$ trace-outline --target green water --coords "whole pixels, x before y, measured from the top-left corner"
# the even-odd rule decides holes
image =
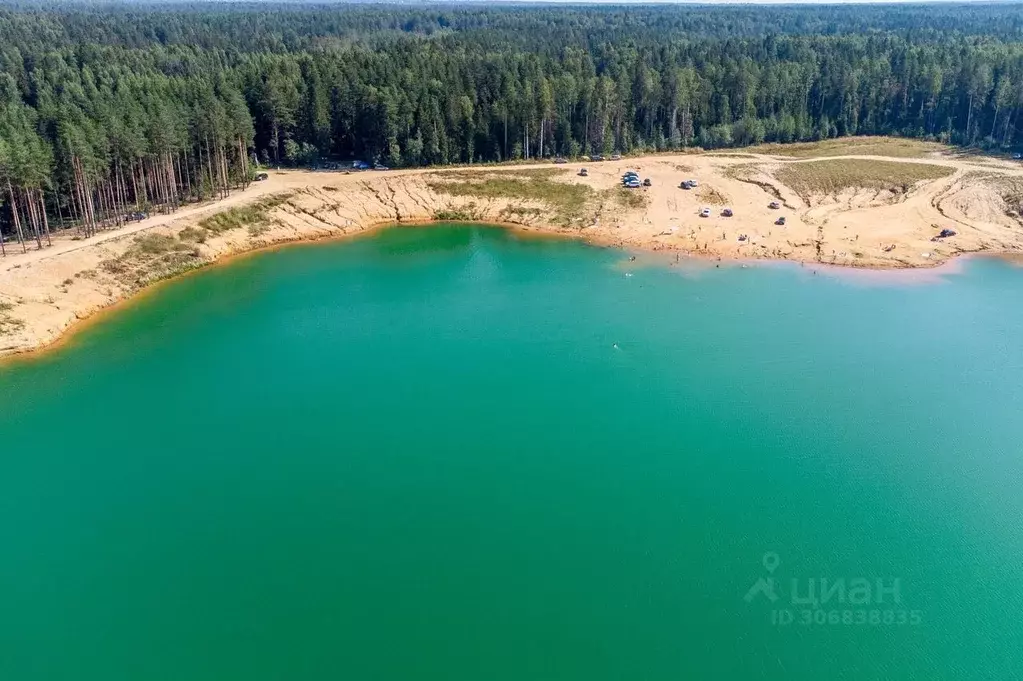
[[[636,680],[1011,679],[1023,674],[1023,271],[992,261],[970,261],[962,272],[924,285],[836,278],[789,266],[688,270],[623,262],[622,254],[573,242],[522,240],[499,229],[452,227],[390,230],[363,240],[263,254],[174,283],[77,336],[69,348],[0,370],[0,677],[12,681]],[[823,580],[843,586],[816,608],[802,602]],[[747,591],[770,576],[777,601]],[[865,600],[854,586],[882,579]]]

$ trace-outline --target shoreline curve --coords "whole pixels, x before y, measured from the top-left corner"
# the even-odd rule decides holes
[[[549,163],[404,170],[352,175],[312,171],[273,171],[267,181],[214,203],[195,205],[83,241],[66,234],[55,238],[53,247],[0,258],[0,360],[34,358],[66,345],[82,329],[176,278],[251,255],[284,247],[352,238],[392,226],[416,226],[452,222],[500,227],[530,237],[579,239],[594,246],[720,262],[751,263],[789,262],[822,268],[839,277],[844,272],[946,272],[965,256],[982,255],[1023,263],[1023,222],[997,214],[994,189],[974,179],[971,161],[940,155],[912,161],[944,166],[949,174],[936,180],[918,183],[894,198],[876,190],[819,196],[799,194],[771,177],[780,169],[811,165],[805,160],[763,155],[666,154],[587,164],[590,172],[583,176],[581,162],[555,166]],[[632,167],[654,179],[651,188],[631,193],[620,188],[619,172]],[[234,212],[241,205],[258,221],[222,229],[208,217]],[[990,173],[999,182],[1023,183],[1023,167],[992,162]],[[736,217],[699,214],[711,200],[733,207]],[[946,215],[953,215],[958,234],[954,238],[934,241],[935,227],[950,223]],[[749,181],[736,178],[737,168],[748,170],[751,155],[756,157],[759,176]],[[700,176],[700,192],[678,189],[678,176]],[[488,181],[497,178],[524,191],[496,195]],[[775,194],[799,209],[776,211],[767,206]],[[786,225],[775,226],[779,212],[791,217]],[[826,161],[854,158],[857,163],[874,157],[836,157]],[[576,203],[556,204],[565,194]]]

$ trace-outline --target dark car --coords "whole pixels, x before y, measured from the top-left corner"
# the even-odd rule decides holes
[[[651,185],[651,181],[649,178],[645,178],[642,183],[644,187],[650,187]]]
[[[255,181],[264,181],[268,179],[268,174],[264,172],[260,172],[262,173],[257,173],[254,178]]]
[[[556,164],[564,164],[569,163],[567,159],[563,157],[556,157],[553,162]]]
[[[782,226],[786,224],[786,219],[784,216],[780,216],[775,222],[776,225]]]

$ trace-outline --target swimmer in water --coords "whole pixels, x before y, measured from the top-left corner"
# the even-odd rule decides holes
[[[618,347],[617,343],[614,343],[613,346],[614,349],[618,349]]]

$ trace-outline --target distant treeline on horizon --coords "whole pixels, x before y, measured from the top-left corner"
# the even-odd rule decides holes
[[[54,220],[89,234],[136,211],[166,208],[223,193],[250,180],[253,159],[264,164],[300,164],[357,158],[398,167],[600,153],[727,147],[862,134],[901,135],[990,148],[1018,149],[1023,125],[1023,7],[1017,4],[713,6],[562,6],[241,4],[38,4],[0,5],[0,235],[42,239]]]

